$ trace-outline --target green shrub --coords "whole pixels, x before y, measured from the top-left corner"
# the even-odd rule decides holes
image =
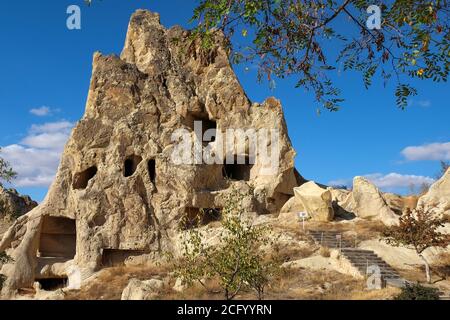
[[[0,274],[0,291],[2,290],[4,282],[6,281],[6,277],[5,276]]]
[[[278,271],[278,265],[266,258],[260,247],[264,245],[269,245],[273,242],[269,239],[270,231],[268,227],[254,225],[244,218],[244,210],[242,206],[244,196],[236,190],[227,196],[226,204],[222,210],[221,225],[223,229],[219,237],[218,244],[213,246],[207,246],[202,242],[203,234],[196,228],[189,229],[186,237],[183,242],[182,259],[174,265],[175,277],[179,277],[189,286],[199,282],[206,290],[205,279],[217,279],[226,300],[230,300],[246,289],[253,290],[259,299],[263,299],[265,291],[271,278]]]
[[[0,265],[3,264],[13,261],[6,253],[2,252],[0,252]],[[6,280],[6,277],[4,275],[0,274],[0,291],[3,287],[3,285]]]
[[[427,287],[421,285],[418,283],[416,284],[406,284],[402,291],[399,295],[394,298],[396,300],[439,300],[439,290],[435,288]]]

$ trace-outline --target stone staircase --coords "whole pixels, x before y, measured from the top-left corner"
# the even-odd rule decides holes
[[[315,231],[311,230],[313,231],[309,231],[309,235],[312,237],[316,244],[332,249],[345,248],[350,248],[354,246],[351,242],[343,238],[341,233],[336,231]]]
[[[327,231],[313,230],[308,233],[318,245],[332,249],[339,249],[342,256],[356,269],[357,269],[362,276],[366,276],[370,267],[377,266],[380,270],[382,279],[386,285],[398,287],[403,287],[406,281],[400,277],[400,275],[387,263],[374,252],[370,250],[364,250],[356,248],[355,249],[356,243],[343,238],[342,233],[335,231]]]

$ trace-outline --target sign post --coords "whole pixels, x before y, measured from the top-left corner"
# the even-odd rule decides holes
[[[343,235],[339,234],[337,236],[336,234],[336,239],[339,243],[339,250],[341,253],[342,249],[342,236]]]
[[[302,226],[304,232],[305,229],[305,220],[308,216],[307,212],[299,212],[298,214],[300,219],[302,219]]]

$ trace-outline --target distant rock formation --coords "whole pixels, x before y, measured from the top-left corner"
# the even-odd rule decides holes
[[[391,210],[382,194],[376,186],[365,178],[357,176],[353,181],[353,189],[346,200],[339,205],[349,212],[354,213],[357,217],[369,219],[379,220],[386,225],[394,225],[398,223],[399,217]]]
[[[261,104],[250,102],[238,81],[230,65],[223,35],[217,35],[212,50],[205,51],[198,41],[193,41],[187,31],[178,26],[167,29],[162,26],[158,14],[139,10],[131,18],[124,48],[120,58],[96,53],[93,60],[93,72],[84,116],[74,129],[64,151],[56,178],[43,204],[15,222],[0,243],[0,251],[6,250],[16,263],[4,266],[1,272],[7,276],[3,293],[10,294],[22,287],[31,287],[35,281],[64,282],[73,268],[79,268],[83,279],[103,267],[113,265],[135,256],[157,259],[165,251],[174,252],[174,240],[178,235],[180,223],[183,218],[197,215],[203,209],[218,213],[224,205],[224,199],[233,187],[249,195],[244,201],[246,211],[261,214],[278,212],[291,196],[301,177],[294,169],[295,152],[290,142],[282,109],[279,101],[271,97]],[[179,143],[174,138],[175,130],[180,129],[194,139],[197,135],[196,123],[201,123],[201,130],[218,128],[219,133],[229,129],[278,130],[279,155],[275,172],[267,174],[263,164],[265,155],[258,151],[251,160],[248,139],[228,153],[232,159],[242,157],[243,163],[185,164],[174,163],[172,157]],[[209,143],[200,142],[200,150],[219,151],[218,138]]]
[[[30,211],[38,205],[38,203],[34,201],[28,196],[24,195],[20,195],[15,189],[7,189],[0,185],[0,219],[6,218],[10,218],[14,219],[19,217],[25,214]]]
[[[426,207],[424,208],[431,209],[440,214],[450,215],[450,167],[443,176],[437,181],[432,185],[426,194],[419,198],[418,206]]]

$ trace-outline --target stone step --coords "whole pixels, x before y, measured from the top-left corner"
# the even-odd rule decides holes
[[[394,270],[392,270],[380,268],[380,272],[383,273],[387,273],[396,274],[398,273]],[[354,266],[354,267],[363,272],[366,273],[366,272],[368,268],[365,266]]]
[[[397,278],[392,278],[388,279],[385,279],[386,285],[394,287],[401,288],[405,287],[405,286],[408,282],[405,280],[401,278],[395,279]]]
[[[380,272],[380,275],[386,278],[400,278],[400,276],[398,274],[390,272]],[[363,275],[370,274],[364,269],[358,269],[361,273]],[[372,274],[374,273],[369,273]]]
[[[310,230],[309,233],[312,234],[340,234],[343,232],[335,231],[326,231],[314,230]]]
[[[352,257],[348,257],[344,255],[342,255],[346,258],[351,261],[358,262],[363,263],[361,262],[367,263],[365,262],[374,263],[384,264],[388,265],[384,260],[375,258],[368,258],[364,257],[358,258]]]
[[[381,268],[389,268],[391,267],[387,264],[383,264],[379,262],[371,261],[350,261],[353,265],[362,266],[371,266],[375,265]]]
[[[349,240],[341,238],[341,239],[336,238],[336,236],[342,236],[342,233],[335,231],[326,231],[314,230],[309,232],[310,235],[315,242],[319,245],[331,248],[341,248],[341,253],[351,264],[354,267],[364,276],[367,272],[367,267],[373,265],[380,267],[380,274],[387,285],[398,287],[404,287],[406,282],[393,268],[373,251],[355,248],[353,246],[354,243]]]
[[[353,248],[346,248],[342,250],[343,253],[350,254],[356,254],[360,255],[360,254],[377,255],[372,251],[363,249]]]

